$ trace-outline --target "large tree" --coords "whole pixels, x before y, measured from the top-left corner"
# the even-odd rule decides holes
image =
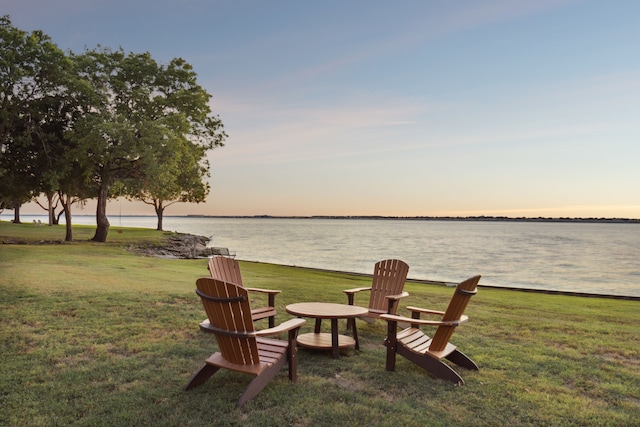
[[[0,17],[0,195],[15,211],[15,222],[19,222],[19,209],[22,204],[41,192],[52,194],[57,188],[57,179],[60,173],[59,165],[52,161],[59,151],[49,144],[62,136],[67,118],[63,108],[70,63],[62,51],[41,31],[26,32],[13,27],[8,16]]]
[[[28,108],[30,99],[37,90],[35,80],[40,71],[37,62],[46,39],[41,33],[30,34],[13,26],[8,15],[0,19],[0,197],[8,208],[14,209],[14,221],[19,222],[19,209],[22,204],[30,199],[32,191],[30,182],[31,174],[28,149],[29,133],[31,119]]]
[[[97,226],[93,241],[105,242],[110,225],[107,217],[106,208],[108,199],[119,194],[114,190],[126,191],[127,195],[134,197],[144,193],[152,194],[143,184],[160,176],[157,168],[174,156],[182,157],[183,147],[194,146],[184,152],[191,153],[198,152],[201,159],[207,150],[223,144],[226,135],[222,129],[222,124],[218,117],[212,115],[209,105],[210,95],[198,85],[192,67],[180,58],[174,59],[167,65],[160,65],[147,53],[137,54],[98,48],[73,57],[79,69],[79,76],[84,81],[88,101],[83,107],[84,114],[76,123],[70,136],[78,145],[78,153],[83,153],[85,162],[91,171],[89,184],[93,189],[97,198],[96,220]],[[174,192],[171,197],[183,197]]]

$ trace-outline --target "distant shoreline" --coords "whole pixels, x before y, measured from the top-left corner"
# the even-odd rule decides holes
[[[593,223],[640,224],[640,219],[626,218],[583,218],[561,217],[517,217],[495,216],[395,216],[369,215],[315,215],[307,216],[249,215],[213,215],[189,214],[187,215],[164,215],[164,218],[215,218],[238,219],[327,219],[350,220],[398,220],[421,221],[471,221],[494,222],[536,222],[559,223]],[[144,215],[128,214],[124,215],[112,214],[107,214],[111,217],[156,218],[156,215]],[[20,216],[35,217],[47,217],[47,214],[23,214]],[[76,214],[72,217],[93,217],[96,215],[90,214]]]
[[[640,219],[622,218],[576,218],[560,217],[556,218],[548,217],[538,217],[534,218],[524,217],[483,216],[453,217],[455,216],[374,216],[326,216],[322,215],[308,216],[283,216],[261,215],[246,216],[236,215],[184,215],[172,217],[205,218],[232,218],[255,219],[352,219],[359,220],[367,219],[372,220],[397,220],[450,221],[474,221],[497,222],[559,222],[563,223],[570,222],[609,223],[640,223]]]

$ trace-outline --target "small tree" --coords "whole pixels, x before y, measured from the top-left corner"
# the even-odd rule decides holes
[[[191,143],[183,138],[177,138],[170,144],[166,144],[153,154],[151,163],[144,167],[145,179],[137,181],[136,185],[140,186],[137,191],[130,189],[127,194],[135,194],[132,198],[137,199],[152,206],[157,216],[157,230],[163,231],[163,216],[166,208],[178,202],[198,203],[203,202],[209,192],[210,186],[206,180],[209,176],[209,164],[206,158],[206,147]]]

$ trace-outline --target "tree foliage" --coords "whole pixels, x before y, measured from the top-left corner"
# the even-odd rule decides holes
[[[2,37],[0,41],[2,71],[0,75],[3,90],[0,100],[2,104],[2,138],[3,150],[0,166],[4,172],[0,186],[3,196],[10,199],[16,215],[14,221],[19,221],[19,206],[41,192],[47,196],[50,225],[54,222],[53,200],[57,197],[63,197],[67,200],[76,198],[83,193],[82,186],[72,183],[78,175],[78,162],[72,156],[73,143],[66,137],[67,130],[71,129],[80,112],[76,105],[77,84],[72,61],[42,31],[35,31],[29,34],[12,26],[8,17],[3,17],[0,25]],[[67,225],[66,240],[72,240],[70,205],[63,203]],[[73,188],[72,194],[65,194]]]
[[[19,207],[48,184],[49,177],[44,177],[42,166],[46,167],[50,151],[46,149],[47,130],[43,129],[49,122],[51,113],[56,111],[55,100],[59,95],[66,69],[66,59],[64,53],[45,35],[41,31],[25,32],[14,27],[7,15],[0,18],[0,198],[16,210],[15,221],[19,221]]]
[[[157,64],[149,53],[138,54],[126,53],[121,50],[97,49],[75,56],[81,79],[86,82],[88,104],[71,135],[81,153],[87,153],[86,160],[97,198],[97,229],[93,240],[105,241],[109,226],[106,210],[107,198],[119,195],[150,201],[155,205],[161,229],[161,216],[167,201],[203,201],[209,187],[201,181],[209,172],[200,167],[207,150],[223,144],[225,136],[221,121],[212,115],[208,103],[211,96],[196,83],[196,76],[190,65],[181,59],[174,59],[167,66]]]
[[[0,201],[4,208],[14,208],[18,219],[19,205],[42,193],[47,197],[51,224],[53,220],[53,201],[57,200],[62,204],[67,224],[67,240],[71,240],[71,204],[97,198],[95,241],[106,241],[109,225],[106,210],[108,198],[119,196],[140,200],[153,206],[158,218],[158,229],[162,229],[162,216],[167,207],[178,202],[203,202],[208,192],[209,163],[206,157],[208,150],[222,145],[226,137],[221,120],[212,114],[209,104],[211,96],[197,82],[197,77],[191,66],[181,58],[175,58],[165,65],[157,63],[148,52],[139,54],[99,47],[76,54],[64,54],[41,30],[28,33],[13,27],[8,15],[0,19]]]

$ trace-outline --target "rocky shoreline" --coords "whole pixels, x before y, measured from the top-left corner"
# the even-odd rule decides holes
[[[189,234],[175,233],[167,238],[163,245],[150,245],[134,247],[130,248],[134,251],[143,253],[150,256],[169,258],[176,258],[191,259],[208,257],[213,254],[213,249],[207,246],[210,240],[208,237]]]

